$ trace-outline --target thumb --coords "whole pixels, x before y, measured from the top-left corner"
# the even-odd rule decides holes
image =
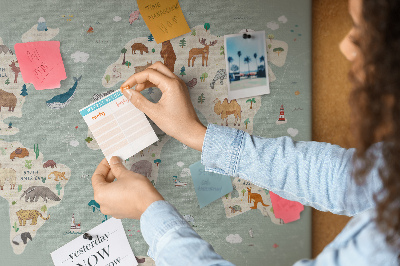
[[[122,164],[122,160],[118,157],[117,156],[113,156],[110,160],[110,167],[112,172],[117,179],[119,179],[123,177],[126,173],[126,171],[128,171],[126,167]]]
[[[148,115],[149,112],[153,109],[155,104],[151,102],[147,99],[139,92],[133,89],[126,89],[122,90],[122,92],[127,99],[137,108],[141,111]]]

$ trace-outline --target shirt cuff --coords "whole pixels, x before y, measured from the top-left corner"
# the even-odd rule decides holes
[[[205,170],[207,171],[235,177],[238,169],[240,155],[243,148],[244,131],[239,130],[232,128],[210,124],[209,123],[206,133],[203,144],[201,158],[201,163],[205,166]]]
[[[157,246],[161,238],[169,231],[176,230],[181,227],[191,227],[186,221],[179,213],[171,204],[164,200],[160,200],[152,203],[145,211],[140,218],[140,225],[142,234],[145,240],[149,246],[148,255],[155,260],[155,258],[157,255]]]

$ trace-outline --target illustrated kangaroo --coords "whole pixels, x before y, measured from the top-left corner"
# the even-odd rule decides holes
[[[210,46],[214,46],[217,42],[217,40],[210,42],[208,45],[204,42],[206,42],[206,39],[202,38],[201,41],[199,38],[199,42],[205,47],[199,48],[193,48],[189,51],[188,66],[189,68],[190,66],[190,61],[192,58],[192,67],[193,67],[196,57],[202,57],[202,66],[204,66],[204,61],[206,62],[206,66],[207,66],[209,53],[209,48]]]
[[[254,206],[250,207],[252,209],[257,209],[257,205],[260,201],[262,205],[266,207],[270,205],[268,205],[264,204],[263,200],[260,194],[251,192],[251,188],[247,187],[248,193],[248,203],[251,203],[252,200],[254,200]]]
[[[19,62],[17,60],[15,63],[14,59],[9,66],[10,66],[15,75],[14,83],[17,83],[18,74],[20,73],[20,67],[17,67],[16,64],[17,63]]]

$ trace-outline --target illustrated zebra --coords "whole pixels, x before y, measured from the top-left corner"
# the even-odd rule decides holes
[[[214,89],[214,85],[215,83],[218,79],[220,80],[220,84],[223,85],[223,80],[227,77],[226,70],[224,69],[219,69],[213,79],[211,83],[210,84],[211,89]]]

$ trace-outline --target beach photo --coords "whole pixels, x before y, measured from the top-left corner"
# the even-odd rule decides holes
[[[253,31],[239,34],[225,35],[224,39],[226,50],[225,56],[227,72],[229,77],[228,90],[228,98],[231,99],[243,98],[266,94],[270,94],[269,83],[267,72],[268,67],[267,60],[265,35],[265,31]]]

